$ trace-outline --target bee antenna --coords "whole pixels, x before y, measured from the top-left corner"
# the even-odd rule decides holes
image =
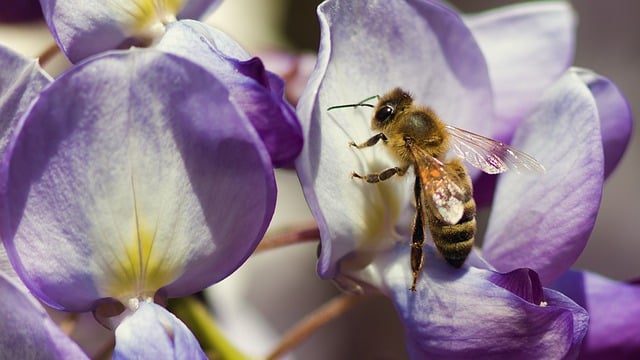
[[[379,95],[375,95],[370,97],[369,97],[357,103],[351,104],[347,104],[331,106],[332,107],[327,108],[327,112],[328,111],[340,108],[356,107],[363,106],[372,108],[376,107],[374,105],[366,103],[366,102],[371,100],[374,99],[379,99],[380,97]]]

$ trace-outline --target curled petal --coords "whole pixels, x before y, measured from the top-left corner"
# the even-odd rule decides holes
[[[260,52],[259,56],[264,62],[266,67],[282,78],[286,84],[285,93],[286,97],[292,104],[296,104],[304,89],[311,73],[315,67],[317,55],[310,52],[306,53],[296,54],[284,51],[270,50]]]
[[[219,1],[213,0],[114,0],[107,1],[95,0],[41,0],[43,14],[50,30],[59,46],[73,64],[94,54],[110,50],[127,47],[134,44],[140,44],[145,45],[162,32],[165,24],[179,17],[201,16]]]
[[[0,168],[7,190],[0,199],[2,207],[2,236],[16,270],[31,290],[51,306],[74,311],[90,311],[101,298],[114,298],[123,302],[132,297],[152,297],[159,288],[168,297],[193,293],[227,276],[249,256],[263,235],[272,215],[275,204],[275,180],[268,155],[252,126],[230,101],[224,86],[207,71],[184,59],[151,49],[105,54],[75,67],[55,81],[33,105]]]
[[[523,3],[499,8],[475,15],[466,16],[465,21],[473,33],[487,61],[494,92],[496,111],[499,121],[492,138],[506,142],[510,139],[518,124],[535,106],[545,90],[559,78],[572,63],[575,39],[576,17],[569,3],[564,1],[546,1]]]
[[[141,302],[138,309],[125,319],[115,330],[116,342],[113,359],[132,359],[136,358],[159,359],[207,359],[197,340],[184,323],[161,306],[151,303]]]
[[[366,258],[352,259],[356,267],[371,261],[366,256],[407,237],[411,222],[411,179],[394,179],[378,185],[365,184],[350,177],[353,170],[364,175],[397,165],[382,144],[360,150],[349,146],[350,142],[362,143],[375,134],[370,129],[371,109],[362,107],[327,110],[330,106],[355,103],[374,95],[382,95],[398,85],[411,93],[419,104],[432,107],[445,122],[481,133],[490,133],[490,121],[493,117],[491,88],[483,56],[468,29],[455,12],[439,3],[428,1],[393,2],[389,1],[326,1],[318,9],[322,35],[317,65],[298,104],[297,111],[302,122],[306,141],[296,166],[308,202],[320,227],[322,245],[318,268],[321,277],[332,278],[338,274],[340,260],[357,251]]]
[[[433,249],[428,249],[424,267],[421,273],[416,293],[408,289],[411,277],[407,247],[400,247],[397,252],[389,257],[386,269],[382,270],[387,289],[406,330],[408,351],[412,358],[462,359],[547,358],[559,359],[576,357],[587,329],[588,317],[586,311],[558,292],[540,287],[539,283],[530,281],[536,277],[524,269],[508,274],[502,274],[470,267],[455,270],[434,254]],[[544,302],[533,303],[527,300],[543,298]],[[526,294],[534,294],[533,298]]]
[[[267,148],[275,166],[283,166],[291,164],[300,151],[303,141],[299,122],[292,107],[284,98],[284,82],[277,76],[267,71],[259,58],[252,57],[232,39],[222,32],[199,22],[186,20],[171,24],[162,40],[155,48],[184,57],[204,67],[217,77],[226,85],[232,100],[246,115],[256,129]]]
[[[517,295],[529,302],[535,304],[540,304],[544,302],[544,298],[543,289],[537,273],[531,269],[521,268],[505,274],[495,273],[487,279],[499,286],[504,288]]]
[[[610,80],[591,71],[586,69],[574,69],[579,77],[585,82],[592,94],[597,104],[600,121],[604,154],[605,166],[605,178],[609,176],[620,160],[628,145],[632,133],[633,121],[630,105],[617,87]]]
[[[3,304],[0,308],[0,349],[2,349],[2,358],[15,359],[89,359],[79,347],[66,335],[60,329],[47,314],[44,308],[30,295],[24,292],[21,286],[6,278],[4,274],[0,271],[0,292]]]
[[[589,329],[580,354],[580,359],[602,359],[606,358],[625,359],[634,359],[640,351],[640,285],[613,281],[599,275],[587,272],[569,271],[553,283],[552,287],[564,293],[586,309],[590,316],[590,322]]]
[[[591,92],[574,72],[569,72],[546,93],[539,107],[524,122],[518,129],[512,144],[533,156],[544,165],[547,171],[541,175],[504,174],[500,176],[483,246],[483,256],[499,271],[506,272],[521,267],[531,268],[538,273],[543,284],[547,284],[569,269],[583,249],[594,226],[602,192],[604,162],[598,110]]]

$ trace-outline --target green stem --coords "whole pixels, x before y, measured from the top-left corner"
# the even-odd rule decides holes
[[[172,312],[185,323],[194,334],[205,352],[211,358],[226,360],[244,360],[249,358],[236,349],[225,337],[223,333],[218,329],[212,316],[203,303],[193,296],[188,297],[169,299],[169,307]]]

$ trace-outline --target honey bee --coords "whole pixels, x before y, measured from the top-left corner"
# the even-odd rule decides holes
[[[473,197],[472,182],[460,158],[489,174],[501,173],[509,169],[540,173],[545,171],[544,167],[531,156],[506,144],[443,123],[431,108],[416,106],[411,95],[399,87],[381,97],[375,96],[354,104],[338,105],[327,109],[364,106],[374,108],[371,127],[377,133],[363,143],[350,142],[351,146],[361,149],[373,146],[381,141],[398,161],[398,165],[373,174],[359,174],[353,171],[352,176],[372,184],[387,180],[395,175],[402,177],[412,166],[415,174],[414,192],[416,211],[412,228],[410,260],[413,278],[410,290],[414,291],[424,262],[423,247],[425,240],[424,227],[428,227],[435,245],[442,257],[453,267],[461,268],[472,249],[476,231],[476,205]],[[449,160],[444,158],[451,149],[459,157]],[[379,98],[377,106],[366,102],[375,98]]]

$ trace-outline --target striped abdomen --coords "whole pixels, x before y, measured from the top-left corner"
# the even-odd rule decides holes
[[[462,217],[457,224],[448,224],[438,218],[428,211],[425,211],[425,215],[435,246],[447,262],[451,265],[457,268],[462,266],[469,254],[472,248],[476,231],[476,205],[473,196],[471,181],[464,167],[457,160],[445,165],[452,170],[452,173],[457,173],[460,181],[457,183],[464,191],[466,196],[464,202],[464,211]]]

